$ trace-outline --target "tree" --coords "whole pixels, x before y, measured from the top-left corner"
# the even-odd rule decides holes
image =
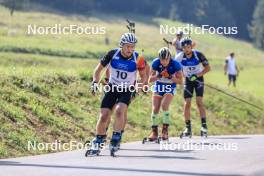
[[[10,15],[13,16],[15,10],[18,10],[23,9],[24,5],[25,4],[27,0],[4,0],[0,1],[2,5],[4,5],[6,7],[10,10]]]
[[[255,45],[259,48],[260,48],[264,49],[264,0],[258,0],[257,5],[254,12],[253,16],[252,25],[250,28],[251,36],[253,40]]]

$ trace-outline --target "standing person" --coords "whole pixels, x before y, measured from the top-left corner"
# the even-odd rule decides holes
[[[181,52],[182,52],[181,41],[183,37],[183,31],[177,31],[176,38],[172,41],[172,45],[175,47],[176,53],[177,54]]]
[[[152,131],[148,139],[150,141],[156,141],[158,138],[158,114],[161,108],[163,112],[163,119],[162,136],[162,140],[168,140],[168,129],[170,122],[169,107],[174,95],[176,87],[176,84],[182,84],[182,68],[179,62],[174,59],[172,59],[171,54],[168,48],[164,47],[159,50],[159,57],[153,60],[152,64],[151,73],[149,80],[149,82],[155,82],[153,95],[152,98],[152,113],[151,117],[152,121]]]
[[[236,87],[236,80],[239,74],[239,70],[237,64],[236,66],[235,57],[234,59],[235,54],[233,52],[226,58],[225,62],[224,71],[225,75],[228,74],[228,78],[229,82],[228,81],[228,86],[230,86],[231,82],[233,82],[233,86]]]
[[[108,86],[110,89],[105,93],[101,103],[101,107],[100,114],[97,124],[96,129],[96,136],[92,143],[91,149],[87,151],[86,155],[98,155],[100,152],[100,146],[104,143],[106,135],[106,127],[113,110],[115,110],[116,118],[114,123],[113,130],[112,138],[110,144],[110,148],[111,156],[114,156],[116,151],[118,150],[118,145],[121,139],[121,132],[123,128],[124,122],[127,115],[127,109],[131,99],[131,91],[129,87],[134,85],[136,81],[137,73],[138,71],[142,82],[145,82],[146,76],[144,69],[142,70],[137,69],[137,62],[138,54],[135,50],[137,39],[133,33],[126,33],[121,36],[120,43],[120,48],[114,49],[110,51],[102,58],[100,62],[97,66],[94,71],[93,77],[92,88],[93,92],[98,91],[98,83],[100,79],[100,75],[103,68],[109,65],[109,72],[110,74]]]
[[[206,73],[210,71],[210,66],[207,59],[206,58],[201,52],[192,49],[192,41],[188,36],[181,41],[181,44],[183,51],[176,56],[176,58],[181,64],[183,68],[183,73],[185,78],[184,89],[184,97],[185,101],[184,106],[184,114],[186,127],[185,129],[180,136],[181,137],[187,136],[192,137],[191,121],[190,117],[191,103],[194,91],[195,91],[196,95],[196,103],[199,110],[200,115],[201,119],[201,135],[203,135],[207,136],[206,112],[203,102],[204,86],[204,79],[203,77]]]

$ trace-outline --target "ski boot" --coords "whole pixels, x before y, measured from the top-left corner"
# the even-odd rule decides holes
[[[192,133],[191,128],[185,128],[185,130],[180,134],[180,138],[187,137],[191,138],[192,137]]]
[[[121,137],[121,133],[115,132],[113,132],[113,134],[110,144],[109,148],[110,150],[110,155],[113,157],[117,156],[114,154],[119,150]]]
[[[164,142],[168,142],[168,129],[169,125],[167,124],[163,124],[162,133],[162,134],[161,140]]]
[[[208,131],[207,127],[203,127],[202,125],[201,130],[200,134],[201,136],[202,137],[207,138],[208,132]]]
[[[97,156],[99,155],[101,150],[104,146],[106,141],[104,137],[100,137],[96,136],[98,137],[94,138],[91,144],[91,147],[86,151],[85,155],[86,157],[91,156]]]
[[[142,144],[145,144],[147,142],[151,142],[160,143],[160,140],[158,136],[158,126],[152,126],[152,131],[150,135],[148,136],[150,137],[145,137],[142,142]]]
[[[118,150],[120,150],[120,146],[121,144],[122,138],[124,131],[123,129],[121,132],[121,136],[120,140],[118,144]]]

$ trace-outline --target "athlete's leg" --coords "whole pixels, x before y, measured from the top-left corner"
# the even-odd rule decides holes
[[[162,105],[160,106],[162,106],[163,116],[163,124],[169,124],[169,111],[168,113],[169,109],[169,105],[170,105],[172,101],[174,96],[172,95],[174,94],[164,94],[162,101]]]
[[[153,93],[152,100],[152,113],[151,117],[152,121],[152,126],[158,126],[158,121],[157,116],[158,118],[158,113],[159,113],[162,100],[162,96],[159,95],[155,93]]]
[[[96,134],[99,135],[106,135],[106,130],[105,130],[107,126],[108,122],[109,120],[110,122],[111,110],[112,109],[105,108],[101,108],[99,120],[98,120],[96,128]]]
[[[117,132],[121,132],[121,131],[123,128],[125,121],[125,117],[127,112],[127,108],[128,108],[127,104],[121,102],[117,104],[115,110],[116,116],[113,128],[113,131]]]
[[[190,120],[190,116],[191,102],[191,98],[185,98],[184,107],[184,115],[185,121],[189,121]]]
[[[191,104],[191,100],[193,96],[194,86],[195,84],[187,79],[185,80],[184,91],[184,113],[185,125],[186,127],[183,133],[187,135],[190,135],[191,133],[191,123],[190,114]]]
[[[128,117],[127,119],[128,108],[127,108],[125,113],[124,116],[124,122],[122,128],[123,133],[125,128],[125,127],[127,123]]]
[[[205,108],[203,102],[203,97],[201,96],[197,96],[196,99],[196,103],[200,113],[201,121],[201,136],[207,136],[207,130],[206,117],[206,113]]]
[[[106,129],[111,117],[111,113],[112,109],[115,104],[117,96],[116,97],[116,93],[112,92],[106,92],[102,100],[101,107],[100,115],[97,123],[96,132],[97,135],[106,135]]]
[[[163,116],[163,120],[162,135],[162,140],[168,140],[168,129],[170,124],[169,107],[170,104],[173,99],[173,94],[169,93],[165,94],[164,94],[163,98],[162,103]]]
[[[161,104],[162,96],[161,96],[157,93],[153,93],[152,100],[152,111],[151,115],[152,127],[151,125],[152,131],[148,138],[149,138],[150,141],[153,141],[157,139],[158,137],[158,112],[159,114]]]
[[[123,128],[124,123],[126,114],[127,112],[128,104],[122,102],[118,102],[116,106],[115,111],[116,116],[113,127],[113,132],[110,144],[110,150],[118,150],[120,142],[122,137],[122,133],[121,132]]]
[[[195,88],[196,94],[196,104],[200,114],[202,127],[207,128],[206,123],[206,112],[203,102],[204,86],[203,78],[200,78],[199,83],[198,81]]]
[[[197,96],[196,99],[197,108],[198,108],[200,115],[201,118],[206,117],[206,113],[205,108],[203,102],[203,97],[199,96]]]
[[[107,119],[109,120],[107,121],[105,130],[106,132],[107,133],[109,126],[111,122],[112,110],[111,113],[108,115],[111,116]]]

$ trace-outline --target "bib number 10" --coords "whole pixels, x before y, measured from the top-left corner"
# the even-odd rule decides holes
[[[118,78],[125,79],[127,78],[127,73],[126,72],[118,71],[117,72],[117,78],[120,79]]]

